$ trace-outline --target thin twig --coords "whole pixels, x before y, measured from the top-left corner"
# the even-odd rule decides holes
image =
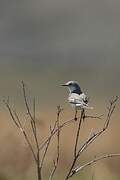
[[[101,134],[102,136],[103,132],[105,132],[107,129],[109,125],[111,117],[114,111],[116,104],[118,98],[115,98],[115,100],[111,101],[113,103],[110,103],[110,105],[108,109],[108,112],[107,117],[105,121],[104,125],[102,129],[95,133],[89,138],[88,138],[79,150],[78,154],[79,152],[79,156],[90,144],[96,140],[96,138],[98,138]]]
[[[41,180],[42,179],[41,175],[42,177],[41,173],[40,160],[40,155],[39,146],[37,133],[36,128],[36,121],[35,123],[36,119],[35,112],[36,114],[35,109],[35,98],[33,101],[33,116],[32,114],[30,110],[30,109],[27,98],[25,85],[23,81],[22,82],[23,96],[25,105],[27,110],[27,114],[29,115],[30,119],[31,126],[33,134],[34,137],[37,150],[37,166],[38,180]]]
[[[74,160],[72,164],[71,168],[68,173],[68,174],[65,179],[66,180],[73,176],[75,173],[73,170],[75,169],[74,167],[77,160],[80,156],[82,152],[83,152],[87,149],[89,145],[95,141],[99,136],[103,134],[103,131],[104,133],[107,129],[109,125],[111,117],[113,113],[116,106],[116,103],[118,99],[118,97],[115,98],[115,99],[110,102],[110,107],[109,105],[107,117],[106,119],[103,127],[101,131],[100,129],[97,133],[95,133],[89,138],[88,138],[79,150],[77,154],[76,153],[76,158],[74,158]]]
[[[57,155],[56,162],[54,159],[53,164],[54,166],[52,171],[51,172],[49,179],[50,180],[52,180],[57,169],[59,161],[60,153],[60,122],[59,124],[60,118],[60,114],[62,111],[61,107],[59,105],[57,108],[57,130],[58,128],[57,135]]]
[[[12,119],[14,123],[17,127],[18,129],[20,127],[18,122],[16,120],[13,114],[9,104],[8,105],[8,101],[7,103],[4,99],[3,102],[6,106]]]
[[[33,117],[34,121],[33,121],[35,133],[37,133],[36,122],[36,102],[34,97],[33,102]]]
[[[57,119],[57,127],[58,131],[57,136],[57,161],[56,159],[58,165],[60,153],[60,127],[59,129],[60,125],[60,121],[59,123],[60,119],[60,114],[62,111],[61,107],[59,106],[58,105]]]
[[[120,157],[120,154],[108,154],[104,155],[97,157],[90,161],[81,166],[79,166],[74,169],[73,170],[71,175],[69,176],[71,177],[75,174],[82,170],[88,166],[92,165],[101,160],[108,158],[116,157]]]
[[[52,136],[54,136],[58,131],[58,129],[55,129],[51,134],[50,136],[46,138],[47,139],[43,141],[40,146],[39,149],[41,151],[47,143],[51,137]],[[75,123],[74,119],[75,118],[71,119],[62,123],[59,127],[59,129],[60,131],[63,127],[67,126],[72,123]]]
[[[48,137],[47,138],[47,139],[42,142],[39,149],[40,149],[40,151],[45,147],[43,146],[47,146],[46,145],[49,140],[49,137],[50,139],[52,135],[53,137],[58,131],[58,129],[55,129],[52,134]],[[74,123],[75,123],[75,119],[74,118],[69,120],[68,120],[64,122],[60,125],[59,130],[60,130],[66,126],[69,126],[69,124]],[[95,119],[98,118],[98,119],[102,116],[92,116],[93,119],[94,117]],[[90,118],[91,116],[87,116],[87,118]],[[78,118],[80,118],[79,116]]]
[[[79,121],[77,132],[75,141],[74,152],[74,156],[72,164],[68,172],[66,178],[65,176],[65,180],[69,179],[69,177],[74,167],[79,156],[78,157],[77,149],[79,137],[80,133],[81,125],[83,118],[84,112],[84,108],[81,112],[81,115]]]
[[[77,151],[78,140],[79,138],[81,125],[83,117],[84,111],[83,109],[81,112],[81,117],[80,118],[78,127],[76,137],[74,151],[74,157],[76,157]]]
[[[4,102],[12,119],[15,124],[19,130],[23,133],[25,139],[31,151],[34,158],[35,162],[37,162],[37,159],[34,151],[31,143],[27,135],[27,134],[22,126],[22,125],[18,116],[16,112],[14,110],[14,115],[11,108],[9,104],[7,104],[9,103],[4,100],[3,102]]]
[[[39,150],[39,145],[37,135],[36,129],[36,125],[35,118],[36,120],[35,113],[36,113],[35,110],[35,99],[34,97],[33,104],[33,116],[32,116],[29,105],[28,104],[28,100],[27,99],[25,85],[23,81],[22,80],[22,84],[23,94],[24,100],[27,111],[27,113],[29,116],[31,120],[31,125],[32,129],[36,144],[37,150]]]
[[[35,113],[35,98],[33,101],[33,116],[32,116],[29,105],[28,104],[28,100],[27,99],[25,85],[23,81],[22,80],[22,84],[23,94],[24,100],[27,111],[27,113],[29,116],[31,120],[30,123],[31,121],[31,126],[34,137],[36,144],[37,150],[38,152],[36,153],[39,153],[39,145],[37,136],[36,127],[35,117],[36,119],[35,115],[36,111]],[[39,155],[38,156],[39,158]]]
[[[53,180],[52,179],[56,170],[56,164],[54,160],[53,161],[53,169],[49,177],[49,180]]]
[[[23,96],[25,104],[27,110],[27,114],[30,116],[31,122],[32,130],[34,130],[34,124],[33,126],[34,119],[32,115],[29,107],[27,98],[26,93],[25,85],[23,81],[22,82]]]
[[[77,114],[78,112],[76,108],[75,109],[75,115],[74,119],[76,122],[77,118]]]
[[[40,164],[41,169],[42,169],[45,158],[50,144],[52,137],[53,136],[50,136],[49,140],[47,141],[46,146],[44,151],[43,156],[41,160],[41,166]],[[54,124],[53,129],[52,129],[50,125],[50,131],[51,135],[52,135],[52,134],[54,131],[56,127],[57,119]]]
[[[94,119],[101,119],[102,116],[103,118],[103,114],[99,116],[97,116],[85,115],[84,119],[85,118],[86,120],[87,118]]]

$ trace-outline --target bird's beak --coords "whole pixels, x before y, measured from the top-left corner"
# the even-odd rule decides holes
[[[66,84],[62,84],[61,86],[68,86]]]

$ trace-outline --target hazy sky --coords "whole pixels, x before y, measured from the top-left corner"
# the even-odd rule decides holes
[[[0,3],[0,75],[1,89],[0,87],[1,96],[12,94],[16,88],[17,84],[23,79],[32,87],[32,91],[36,88],[39,95],[44,101],[46,98],[50,101],[54,94],[62,97],[65,91],[61,91],[59,84],[71,79],[79,81],[84,89],[89,91],[91,95],[101,97],[101,95],[108,96],[119,94],[120,82],[119,84],[120,68],[120,1],[116,0],[39,0],[18,0],[20,1],[12,0],[1,0]],[[51,97],[49,95],[48,88],[50,89]],[[45,94],[45,96],[41,96],[41,92]]]
[[[120,1],[116,0],[73,0],[60,0],[22,0],[15,1],[17,0],[1,0],[0,3],[0,53],[3,55],[20,55],[29,54],[36,55],[38,54],[41,58],[41,53],[45,53],[52,52],[50,53],[61,52],[65,54],[75,52],[79,53],[94,54],[109,56],[111,57],[112,54],[119,55],[120,39]],[[91,59],[91,57],[88,58]]]

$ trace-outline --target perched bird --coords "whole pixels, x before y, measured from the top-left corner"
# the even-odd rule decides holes
[[[68,99],[69,103],[73,106],[71,107],[74,107],[76,112],[78,111],[76,110],[89,109],[93,109],[93,108],[88,106],[88,100],[87,96],[83,93],[78,83],[74,81],[68,81],[68,82],[62,85],[63,86],[64,86],[68,87],[69,91],[69,95]]]

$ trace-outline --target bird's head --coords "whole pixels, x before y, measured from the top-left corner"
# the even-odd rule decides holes
[[[63,86],[69,87],[68,88],[70,93],[75,93],[80,95],[82,93],[81,89],[79,85],[76,81],[68,81],[68,82],[62,85]]]

